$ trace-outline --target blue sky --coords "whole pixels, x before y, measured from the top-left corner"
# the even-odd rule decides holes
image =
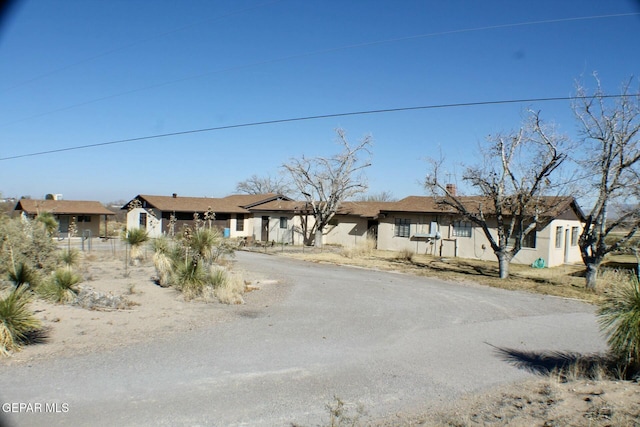
[[[518,128],[526,108],[540,109],[543,120],[556,123],[562,131],[576,138],[577,125],[567,101],[448,108],[340,117],[228,129],[11,159],[6,157],[153,135],[265,121],[359,111],[486,101],[572,96],[576,78],[593,88],[592,72],[597,72],[607,93],[617,93],[622,82],[640,73],[640,3],[628,0],[502,1],[414,1],[184,0],[29,0],[16,3],[0,27],[0,159],[0,191],[3,196],[43,198],[46,193],[62,193],[65,199],[112,201],[147,194],[222,197],[233,193],[236,183],[253,175],[277,175],[280,165],[291,157],[329,155],[337,151],[334,128],[342,127],[354,143],[369,133],[373,138],[373,164],[367,171],[371,193],[392,192],[397,198],[426,194],[420,183],[427,169],[425,157],[444,155],[453,174],[477,160],[477,146],[489,134]]]

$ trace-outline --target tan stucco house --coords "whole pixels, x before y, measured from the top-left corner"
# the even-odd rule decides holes
[[[18,213],[30,218],[35,218],[39,213],[46,212],[50,212],[59,223],[59,237],[64,238],[68,237],[70,224],[75,222],[77,230],[77,236],[86,237],[99,237],[106,234],[108,218],[116,215],[97,201],[55,200],[45,200],[21,199],[17,203],[14,209],[14,213]],[[104,224],[103,228],[100,224]]]

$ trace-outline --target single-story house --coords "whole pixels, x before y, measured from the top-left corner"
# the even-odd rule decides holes
[[[482,228],[473,223],[432,197],[411,196],[380,209],[379,218],[377,248],[396,251],[406,249],[419,253],[423,253],[446,257],[472,258],[495,261],[496,257]],[[583,212],[573,197],[549,197],[542,200],[548,208],[539,218],[535,229],[526,235],[521,249],[513,260],[514,263],[531,264],[542,257],[547,267],[582,262],[578,241],[585,219]],[[489,220],[489,229],[497,241],[497,223],[488,207],[491,203],[478,197],[462,197],[461,200],[471,211],[485,205],[485,214]]]
[[[418,253],[447,257],[471,258],[495,261],[495,255],[482,229],[433,197],[411,196],[396,202],[344,202],[324,232],[323,243],[352,247],[371,239],[377,249],[394,251],[409,250]],[[305,230],[312,229],[314,219],[306,202],[293,200],[277,193],[256,195],[234,195],[223,198],[203,198],[139,195],[122,208],[128,210],[126,227],[145,227],[152,237],[173,232],[179,232],[183,224],[193,224],[195,213],[202,222],[207,211],[215,213],[214,225],[222,229],[227,237],[250,237],[257,241],[302,245],[312,243],[305,240]],[[548,208],[539,219],[535,229],[525,237],[522,248],[514,259],[515,263],[530,264],[542,258],[547,266],[581,262],[578,240],[584,221],[584,215],[573,197],[544,198]],[[489,228],[497,239],[496,222],[491,220],[492,213],[485,208],[492,204],[477,197],[461,197],[471,211],[482,205],[489,220]]]
[[[59,226],[59,237],[68,237],[70,224],[75,223],[77,232],[77,236],[88,237],[97,237],[106,235],[108,218],[116,215],[97,201],[52,200],[19,199],[13,211],[29,218],[34,218],[39,214],[43,212],[50,212],[58,222]],[[104,227],[101,227],[101,220],[104,220]]]
[[[142,195],[137,196],[121,208],[128,211],[126,228],[145,228],[151,237],[158,237],[164,234],[180,233],[184,225],[194,226],[196,218],[200,221],[210,221],[211,225],[220,229],[226,237],[255,237],[254,219],[250,209],[258,205],[274,201],[291,201],[286,196],[278,194],[238,195],[233,195],[222,198],[190,197],[182,197],[174,193],[172,196]]]

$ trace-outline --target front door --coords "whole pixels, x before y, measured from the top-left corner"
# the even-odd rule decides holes
[[[378,227],[378,221],[369,220],[367,226],[367,237],[373,239],[374,241],[374,248],[377,249]]]
[[[262,216],[261,237],[261,241],[265,242],[269,241],[269,216]]]

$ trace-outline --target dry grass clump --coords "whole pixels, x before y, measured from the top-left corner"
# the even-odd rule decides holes
[[[245,291],[245,283],[243,277],[239,274],[226,271],[222,274],[223,278],[219,282],[217,286],[214,287],[214,295],[221,303],[228,304],[244,304],[243,295]]]
[[[374,239],[368,237],[363,241],[359,242],[355,247],[349,247],[341,249],[341,256],[352,259],[355,258],[359,258],[369,256],[375,251],[376,243]]]
[[[395,260],[400,261],[411,263],[412,263],[414,258],[415,254],[412,250],[405,248],[400,251],[399,251],[395,257]]]

